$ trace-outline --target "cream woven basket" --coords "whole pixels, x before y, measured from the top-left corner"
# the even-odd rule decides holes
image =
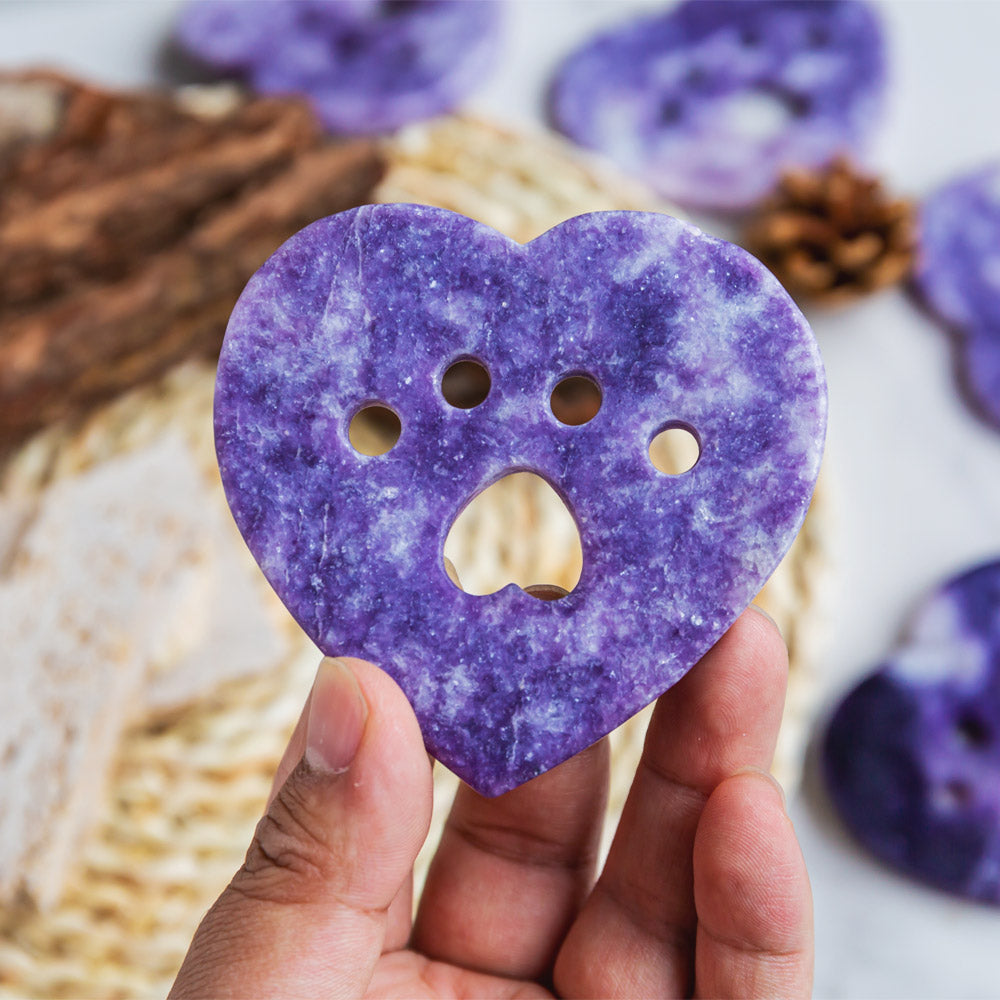
[[[100,821],[84,840],[60,903],[44,913],[22,903],[0,911],[0,995],[48,997],[149,997],[165,995],[201,916],[239,866],[268,792],[274,769],[307,694],[319,655],[286,616],[290,654],[268,671],[220,686],[169,718],[136,719],[124,736],[108,784]],[[378,200],[432,203],[473,216],[524,242],[569,216],[592,210],[664,208],[648,192],[545,135],[517,134],[471,117],[454,116],[406,130],[388,143],[390,169],[377,194]],[[213,370],[191,363],[101,409],[80,426],[49,429],[29,443],[6,469],[2,492],[28,495],[119,455],[149,447],[166,433],[182,435],[215,504],[225,507],[214,459],[211,418]],[[786,786],[795,786],[817,688],[815,670],[822,638],[823,591],[828,577],[829,530],[825,489],[820,489],[798,540],[758,600],[777,621],[789,645],[792,665],[789,696],[774,770]],[[464,522],[455,542],[475,571],[535,572],[550,583],[573,571],[551,553],[498,543],[501,522],[505,539],[519,537],[510,520],[554,538],[558,531],[548,496],[530,481],[511,481],[514,485]],[[613,734],[613,778],[607,825],[613,829],[638,758],[648,710]],[[416,873],[419,886],[456,783],[451,775],[436,767],[434,827]],[[249,560],[247,569],[270,601],[276,601]]]

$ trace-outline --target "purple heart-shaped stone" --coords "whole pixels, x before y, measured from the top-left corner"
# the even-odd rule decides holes
[[[220,72],[242,74],[259,93],[300,93],[309,97],[320,119],[334,132],[352,134],[380,132],[452,109],[483,81],[497,49],[500,4],[483,0],[209,0],[197,0],[186,8],[177,26],[177,38],[184,50]]]
[[[884,85],[885,62],[880,24],[871,7],[855,0],[689,0],[670,9],[617,27],[572,53],[558,71],[551,92],[551,112],[555,127],[582,145],[602,151],[678,204],[725,210],[747,208],[768,194],[789,167],[820,167],[837,154],[860,151],[878,117]]]
[[[482,793],[499,794],[557,764],[619,725],[678,680],[724,632],[773,571],[803,521],[819,467],[826,412],[825,382],[814,338],[796,306],[765,268],[746,252],[665,215],[617,211],[573,218],[524,246],[469,218],[422,205],[371,205],[316,222],[288,241],[250,281],[232,315],[219,365],[216,402],[217,448],[226,494],[247,544],[290,611],[325,653],[370,658],[394,675],[414,705],[429,751]],[[580,530],[584,564],[578,586],[561,600],[539,601],[512,584],[489,596],[468,595],[450,581],[441,563],[445,538],[458,513],[479,492],[516,469],[537,473],[564,499]],[[398,413],[402,429],[396,445],[382,456],[359,455],[348,439],[352,416],[372,402]],[[603,397],[597,416],[577,426],[559,422],[549,404],[554,385],[573,374],[596,381]],[[689,428],[701,444],[698,462],[684,475],[666,476],[649,460],[650,439],[672,425]],[[489,395],[472,409],[450,405],[442,391],[442,374],[459,359],[475,359],[490,375]]]
[[[949,580],[923,604],[915,616],[906,642],[844,699],[831,720],[823,750],[826,777],[833,801],[850,829],[876,855],[911,876],[963,896],[1000,904],[1000,564],[994,561]]]
[[[957,334],[962,383],[977,411],[1000,428],[1000,164],[995,164],[948,183],[925,200],[920,213],[919,252],[914,275],[915,286],[924,303]]]

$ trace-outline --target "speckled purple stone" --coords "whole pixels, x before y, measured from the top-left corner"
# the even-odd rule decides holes
[[[198,0],[185,8],[177,28],[177,40],[186,51],[220,73],[239,73],[260,93],[300,93],[309,97],[321,119],[331,131],[348,134],[381,132],[452,109],[481,83],[492,64],[496,48],[501,4],[482,0]]]
[[[816,344],[801,314],[772,276],[749,254],[665,215],[621,212],[577,216],[523,246],[464,216],[419,205],[366,206],[316,222],[288,241],[251,280],[232,314],[219,365],[216,401],[217,451],[233,516],[264,572],[297,620],[326,654],[368,657],[394,675],[414,705],[429,751],[478,790],[496,795],[556,765],[621,723],[677,681],[723,633],[772,572],[801,525],[817,475],[825,424],[825,383]],[[489,596],[470,596],[451,583],[442,566],[444,540],[456,516],[477,493],[515,469],[536,472],[562,496],[580,529],[584,563],[578,587],[560,601],[541,602],[512,584]],[[402,420],[400,441],[383,457],[362,456],[348,443],[348,423],[361,406],[374,401],[390,406]],[[550,412],[551,389],[565,375],[584,373],[599,382],[604,400],[596,417],[581,426],[562,425]],[[656,471],[647,454],[652,436],[675,421],[696,431],[702,457],[690,472],[673,478]],[[478,358],[493,379],[486,401],[469,410],[449,406],[441,392],[442,373],[458,358]]]
[[[845,698],[833,717],[824,744],[825,771],[832,799],[851,831],[876,855],[911,876],[955,894],[1000,904],[1000,561],[974,569],[948,582],[922,606],[915,618],[906,643]]]
[[[769,194],[786,168],[822,166],[838,153],[859,153],[876,122],[884,89],[885,61],[880,23],[870,7],[856,0],[738,0],[691,0],[653,16],[636,20],[596,38],[567,59],[556,75],[549,99],[554,125],[577,143],[606,153],[678,204],[723,210],[744,209]]]
[[[926,199],[921,209],[919,247],[914,281],[921,299],[957,334],[962,382],[974,407],[995,426],[1000,427],[1000,164],[995,164],[949,183]]]

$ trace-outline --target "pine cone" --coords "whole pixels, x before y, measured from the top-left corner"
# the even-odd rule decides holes
[[[911,269],[915,247],[914,209],[908,201],[889,198],[878,179],[858,173],[846,159],[839,159],[818,172],[794,171],[786,173],[776,191],[761,207],[746,229],[743,243],[767,265],[795,298],[830,305],[840,305],[901,280]]]

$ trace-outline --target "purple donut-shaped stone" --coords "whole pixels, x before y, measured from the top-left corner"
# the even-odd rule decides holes
[[[251,280],[232,314],[219,364],[215,417],[219,463],[232,512],[253,554],[292,614],[325,653],[368,657],[394,675],[413,704],[429,750],[480,792],[498,794],[548,769],[599,739],[676,682],[727,629],[772,572],[802,523],[819,467],[825,423],[825,384],[816,344],[800,312],[774,278],[749,254],[663,214],[615,212],[576,217],[523,246],[464,216],[421,205],[366,206],[316,222],[288,241]],[[510,472],[536,472],[556,490],[577,522],[585,560],[578,585],[562,600],[540,601],[512,584],[489,596],[468,595],[450,581],[443,567],[443,545],[454,519],[474,496]],[[347,437],[352,415],[371,402],[392,408],[403,426],[395,447],[378,457],[358,454]],[[549,406],[554,385],[569,374],[593,378],[603,393],[598,414],[580,426],[561,424]],[[690,428],[700,443],[700,458],[688,473],[668,477],[652,465],[647,448],[657,432],[672,424]],[[450,405],[442,393],[442,375],[457,359],[476,359],[492,379],[486,400],[469,410]]]
[[[384,131],[452,109],[483,81],[491,66],[497,43],[500,4],[483,0],[263,0],[197,0],[186,8],[177,27],[177,37],[183,49],[218,72],[240,74],[261,93],[300,93],[309,97],[322,121],[332,131],[346,135]]]
[[[679,205],[734,211],[753,205],[772,190],[785,168],[822,166],[838,153],[859,153],[876,120],[884,88],[885,62],[880,24],[869,6],[856,0],[741,0],[732,2],[690,0],[660,14],[634,21],[599,37],[569,56],[557,73],[549,98],[554,126],[581,145],[604,152]]]
[[[993,562],[954,578],[929,598],[916,614],[906,642],[845,698],[833,716],[824,743],[823,756],[828,788],[838,811],[858,839],[883,860],[911,876],[955,894],[1000,904],[1000,562]]]
[[[1000,164],[995,164],[953,181],[928,197],[921,208],[919,246],[914,281],[918,294],[928,307],[957,334],[960,377],[973,406],[994,425],[1000,428]]]

